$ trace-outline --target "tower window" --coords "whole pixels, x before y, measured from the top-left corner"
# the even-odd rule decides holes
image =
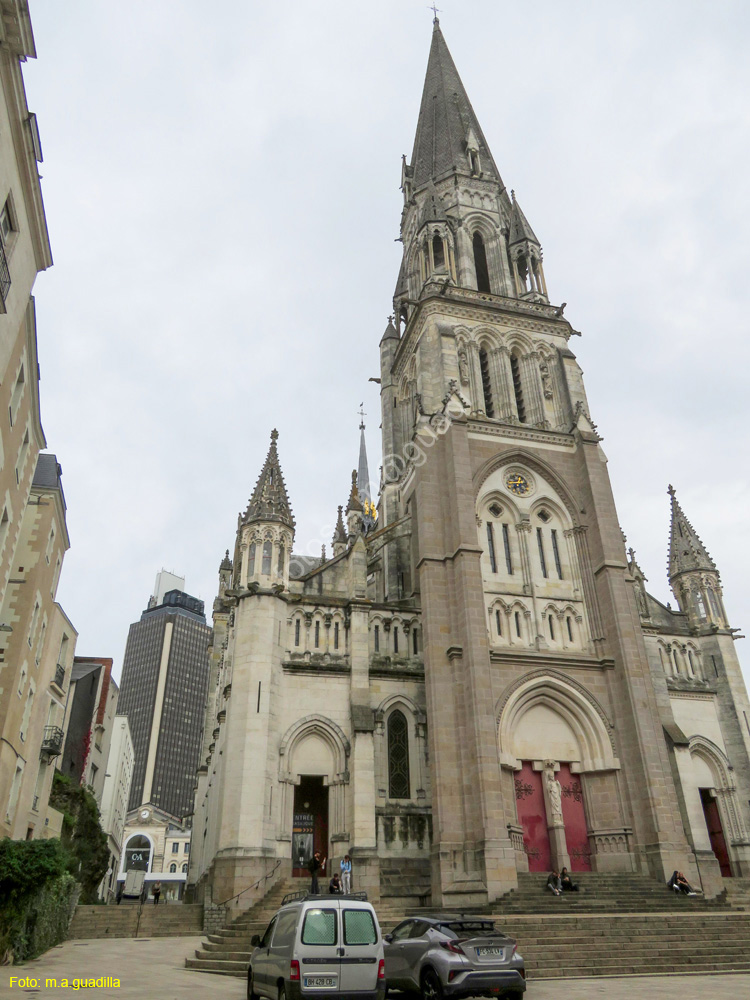
[[[498,636],[502,636],[501,614],[499,609],[496,609],[495,613],[496,625],[497,632]]]
[[[713,615],[718,618],[721,617],[720,613],[717,599],[712,588],[708,586],[707,590],[707,594],[710,608]]]
[[[567,617],[566,622],[569,639],[572,643],[573,640],[572,623],[570,617]]]
[[[556,570],[559,579],[563,579],[563,575],[562,571],[557,538],[557,531],[552,528],[551,535],[553,552]]]
[[[497,573],[497,567],[494,543],[494,537],[493,524],[488,521],[487,524],[487,530],[488,548],[491,570],[493,573]]]
[[[443,239],[439,234],[435,234],[432,241],[433,264],[435,270],[443,270],[445,267],[445,255]]]
[[[473,252],[477,282],[477,290],[481,292],[491,293],[486,252],[483,238],[479,232],[475,232],[473,238]]]
[[[379,626],[375,624],[374,629],[374,648],[375,652],[379,652]]]
[[[393,647],[394,653],[399,653],[399,632],[398,627],[394,627],[393,632]]]
[[[519,422],[526,423],[526,413],[521,380],[519,358],[517,354],[512,353],[510,359],[512,378],[517,411]]]
[[[389,797],[393,799],[408,799],[410,795],[408,739],[408,730],[406,718],[401,711],[397,710],[390,715],[388,722],[388,761],[389,783]]]
[[[701,620],[706,619],[707,616],[704,601],[701,592],[695,592],[695,604],[698,615]]]
[[[516,633],[519,638],[521,637],[520,613],[517,610],[514,614]]]
[[[339,624],[337,621],[334,625],[334,649],[338,651],[339,645]]]
[[[503,508],[499,504],[493,503],[489,508],[489,512],[493,517],[497,518],[501,516],[503,512]]]
[[[418,654],[418,637],[417,628],[414,626],[412,629],[413,652],[414,656]]]
[[[548,619],[550,636],[551,640],[555,641],[555,634],[554,623],[552,615],[548,615]]]
[[[543,543],[542,530],[539,526],[536,530],[537,536],[540,564],[543,577],[546,579],[548,575]]]
[[[271,571],[272,555],[272,543],[270,540],[266,540],[263,544],[262,557],[262,574],[270,575]]]
[[[294,645],[299,648],[300,642],[300,620],[299,618],[295,620],[295,632]]]
[[[316,620],[315,624],[314,643],[315,648],[319,648],[320,632],[320,622]]]
[[[485,410],[487,417],[494,417],[494,410],[490,377],[489,370],[489,363],[486,349],[482,348],[479,351],[479,355]]]
[[[248,575],[249,577],[253,575],[255,571],[256,549],[256,543],[254,542],[249,546],[248,563]]]
[[[513,567],[509,536],[509,526],[505,522],[502,526],[505,557],[507,571],[509,575],[513,575]]]
[[[284,570],[285,552],[285,547],[283,543],[279,544],[278,562],[278,566],[277,571],[279,575],[283,575]]]

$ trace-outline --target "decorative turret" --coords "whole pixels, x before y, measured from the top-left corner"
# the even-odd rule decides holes
[[[548,301],[546,285],[543,269],[541,246],[512,191],[512,205],[509,238],[509,252],[512,264],[517,296],[544,302]]]
[[[357,470],[352,470],[351,489],[346,511],[348,532],[350,541],[358,534],[362,531],[364,514],[364,509],[360,500],[357,483]]]
[[[677,499],[674,488],[670,485],[667,490],[671,498],[671,520],[668,571],[669,582],[681,610],[688,615],[691,625],[698,627],[712,624],[722,628],[727,627],[726,615],[723,608],[720,576],[716,566],[698,535],[684,514]]]
[[[334,558],[340,555],[346,550],[348,543],[348,536],[344,525],[342,512],[344,508],[339,504],[338,511],[338,515],[333,537],[332,544]]]
[[[232,561],[229,556],[229,550],[227,549],[219,568],[219,592],[222,596],[226,589],[231,587],[232,574],[233,566]]]
[[[277,450],[278,431],[274,429],[271,434],[271,442],[267,456],[254,490],[239,526],[242,561],[239,586],[244,587],[254,583],[261,587],[287,586],[289,561],[294,534],[295,523],[283,478]]]

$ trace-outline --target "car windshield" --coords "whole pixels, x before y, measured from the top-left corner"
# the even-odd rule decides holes
[[[497,933],[497,929],[494,923],[490,921],[473,920],[469,921],[453,921],[441,924],[439,929],[444,932],[459,937],[486,935],[493,935]]]

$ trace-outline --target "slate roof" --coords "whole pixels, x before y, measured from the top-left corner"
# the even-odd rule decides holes
[[[61,482],[62,468],[58,462],[55,454],[49,453],[39,453],[33,479],[32,486],[42,490],[49,489],[59,490],[63,507],[66,511],[66,504]]]
[[[436,17],[410,167],[415,191],[459,167],[468,173],[467,140],[472,134],[477,143],[481,169],[484,177],[503,184],[473,109],[455,66]]]
[[[534,232],[520,207],[513,190],[512,195],[512,204],[509,243],[512,245],[519,242],[524,242],[528,241],[540,246],[539,242]]]

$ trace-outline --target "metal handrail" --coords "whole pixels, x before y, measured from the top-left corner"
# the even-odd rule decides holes
[[[281,864],[281,860],[278,860],[275,866],[270,872],[263,876],[255,883],[242,890],[233,896],[228,898],[218,905],[227,905],[234,900],[238,902],[241,895],[250,890],[258,888],[261,884],[269,879],[274,874]]]
[[[348,893],[313,893],[307,889],[286,894],[282,900],[281,905],[284,906],[291,902],[304,901],[308,900],[341,899],[343,898],[366,902],[368,899],[366,891],[360,891]]]

